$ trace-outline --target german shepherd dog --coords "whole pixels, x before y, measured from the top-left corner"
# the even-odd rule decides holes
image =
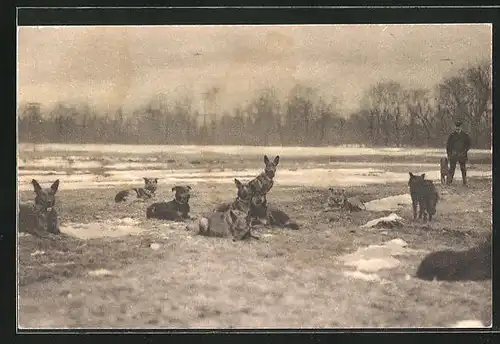
[[[414,221],[417,217],[417,203],[419,207],[419,212],[418,219],[421,219],[423,214],[424,221],[427,221],[427,214],[429,217],[429,221],[432,221],[432,217],[436,212],[436,206],[439,199],[439,195],[432,181],[428,180],[425,180],[425,173],[419,176],[413,175],[410,171],[408,176],[410,176],[408,184],[410,189],[410,193],[412,201],[413,213]]]
[[[143,188],[134,188],[118,192],[115,197],[115,203],[123,202],[128,200],[130,196],[135,195],[137,199],[141,199],[144,200],[149,199],[153,197],[157,189],[158,183],[158,178],[149,178],[143,177],[145,184]]]
[[[416,272],[416,277],[425,280],[464,281],[475,281],[492,279],[492,237],[490,233],[487,239],[471,249],[463,251],[458,251],[448,250],[433,252],[429,254],[423,259]]]
[[[231,210],[247,214],[247,216],[251,225],[255,220],[262,223],[267,223],[267,215],[260,212],[254,210],[259,207],[259,202],[262,202],[262,198],[259,194],[254,194],[250,188],[248,183],[243,183],[235,178],[234,181],[237,188],[237,195],[235,199],[232,203],[224,203],[218,206],[213,210],[216,212],[226,212]]]
[[[173,221],[181,221],[192,218],[189,216],[190,208],[189,203],[191,187],[189,186],[176,186],[171,189],[175,193],[174,200],[167,202],[160,202],[154,203],[147,208],[146,213],[146,218],[154,218]]]
[[[249,214],[249,218],[256,221],[260,222],[264,225],[268,225],[281,228],[288,228],[294,230],[298,230],[299,226],[296,222],[292,221],[288,215],[283,211],[273,206],[268,206],[266,195],[255,194],[252,199]],[[266,221],[262,221],[263,218]]]
[[[248,218],[244,212],[234,211],[232,209],[223,212],[217,211],[211,213],[206,216],[202,216],[195,225],[197,228],[200,235],[211,237],[232,237],[233,241],[243,240],[253,238],[258,240],[260,238],[251,234],[251,227],[249,223]],[[186,229],[190,230],[189,225]]]
[[[449,176],[449,163],[447,157],[441,157],[440,162],[440,174],[441,184],[447,184],[447,183]]]
[[[270,191],[274,184],[273,179],[275,175],[280,158],[278,154],[271,163],[269,159],[266,154],[264,157],[265,168],[264,171],[255,178],[249,182],[249,186],[253,193],[257,194],[266,195]]]
[[[366,210],[366,208],[358,197],[347,197],[345,189],[329,188],[329,194],[327,202],[327,210],[334,209],[339,210],[343,210],[351,212],[356,211]]]
[[[37,181],[33,178],[32,183],[36,196],[33,204],[20,204],[18,217],[19,223],[19,232],[27,232],[42,237],[48,237],[48,233],[57,234],[61,233],[59,228],[58,215],[56,210],[54,207],[56,202],[55,195],[57,192],[59,184],[59,180],[57,180],[48,188],[43,189]]]

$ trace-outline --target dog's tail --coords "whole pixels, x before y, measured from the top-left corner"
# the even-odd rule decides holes
[[[146,211],[146,218],[148,218],[148,219],[154,216],[156,210],[156,206],[153,204],[149,206]]]

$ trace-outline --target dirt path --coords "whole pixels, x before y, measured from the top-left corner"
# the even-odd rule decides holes
[[[407,221],[402,229],[382,231],[358,228],[370,219],[387,214],[365,212],[342,215],[321,212],[326,195],[324,190],[305,189],[300,191],[275,188],[272,196],[303,225],[300,231],[262,230],[260,241],[237,242],[221,239],[209,239],[166,227],[162,223],[151,221],[143,224],[150,231],[134,236],[81,240],[69,238],[50,243],[23,236],[19,238],[20,272],[19,322],[23,327],[161,327],[165,328],[294,327],[403,327],[447,326],[459,320],[476,319],[489,320],[491,310],[491,281],[459,283],[426,282],[411,278],[424,253],[412,254],[396,257],[402,262],[397,267],[379,271],[380,280],[368,281],[346,275],[341,257],[361,247],[401,238],[413,249],[427,251],[450,247],[461,249],[477,243],[481,236],[491,230],[491,181],[472,180],[468,189],[458,186],[442,189],[436,222],[429,227],[410,221],[411,210],[407,207],[396,212]],[[107,218],[141,215],[145,205],[105,212],[105,201],[113,195],[100,192],[80,190],[74,193],[69,191],[59,197],[73,200],[62,205],[62,218],[83,222],[95,221],[95,216]],[[349,191],[366,201],[407,192],[406,184],[354,188]],[[212,187],[199,191],[193,202],[193,209],[205,209],[208,194],[217,199]],[[99,269],[107,269],[96,276],[88,274]],[[156,250],[151,248],[151,243],[160,244]]]

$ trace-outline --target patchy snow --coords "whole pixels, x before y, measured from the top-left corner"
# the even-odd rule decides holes
[[[393,226],[402,225],[404,221],[401,217],[394,213],[391,213],[390,215],[372,220],[361,226],[359,227],[364,228],[393,228]]]
[[[380,154],[393,156],[414,155],[443,155],[445,150],[433,149],[382,148],[324,147],[256,147],[234,146],[145,146],[123,145],[69,145],[47,144],[42,145],[20,144],[18,156],[18,182],[19,190],[32,190],[31,180],[36,179],[42,183],[50,183],[59,178],[61,182],[60,189],[108,188],[123,184],[143,184],[142,177],[158,177],[162,184],[170,185],[178,183],[194,184],[205,183],[232,184],[234,178],[249,180],[262,171],[262,166],[248,169],[243,165],[230,168],[217,164],[209,167],[193,169],[174,169],[185,165],[172,164],[155,157],[146,157],[140,155],[154,153],[170,153],[178,155],[184,155],[183,160],[190,154],[204,155],[209,153],[226,154],[241,158],[262,155],[264,151],[269,155],[281,154],[293,165],[280,167],[276,175],[277,185],[283,186],[336,187],[398,182],[407,182],[409,173],[399,173],[386,171],[387,165],[406,165],[416,173],[426,173],[426,178],[437,181],[440,177],[438,164],[399,163],[378,163],[362,162],[346,163],[353,168],[342,168],[342,162],[320,163],[310,161],[293,164],[294,157],[305,156],[365,155]],[[46,152],[47,156],[39,159],[22,157],[22,152],[32,151],[35,146],[37,151]],[[469,176],[491,177],[492,173],[491,171],[470,171]],[[79,156],[78,152],[95,152],[94,156]],[[52,152],[68,152],[68,156],[59,156]],[[99,155],[117,153],[121,154],[104,157]]]
[[[399,209],[404,206],[411,205],[412,203],[410,194],[402,194],[379,199],[373,200],[369,202],[365,203],[366,211],[372,211],[376,212],[381,211],[394,211]]]
[[[140,154],[167,153],[173,154],[192,155],[208,154],[212,153],[248,156],[251,155],[261,155],[264,151],[269,155],[282,155],[291,157],[298,156],[326,156],[367,155],[414,156],[418,155],[433,156],[441,156],[445,155],[445,149],[407,148],[374,148],[341,146],[327,147],[284,147],[276,146],[272,147],[266,146],[207,146],[185,145],[128,145],[106,144],[33,144],[19,143],[19,151],[36,152],[72,152],[119,153]],[[491,150],[481,150],[471,149],[470,153],[491,153]]]
[[[360,248],[356,251],[340,258],[346,266],[353,267],[358,271],[372,273],[384,269],[391,269],[396,267],[401,263],[394,257],[397,256],[408,255],[423,252],[419,250],[414,250],[407,247],[407,243],[400,239],[394,239],[381,245],[370,245],[366,247]]]

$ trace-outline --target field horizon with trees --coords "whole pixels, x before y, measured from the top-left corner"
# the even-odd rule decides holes
[[[490,62],[481,62],[462,69],[454,75],[444,78],[432,88],[406,88],[396,81],[381,81],[371,86],[364,94],[359,105],[359,110],[349,114],[341,113],[337,101],[327,101],[319,95],[318,90],[298,83],[289,90],[287,99],[279,100],[273,88],[259,90],[247,105],[217,114],[207,109],[214,108],[218,89],[214,87],[206,92],[204,112],[193,110],[192,99],[171,99],[167,97],[157,97],[128,113],[120,109],[113,113],[100,113],[89,104],[74,105],[59,102],[44,112],[40,103],[21,103],[18,107],[18,138],[21,143],[100,143],[164,145],[228,145],[291,146],[329,146],[352,144],[374,147],[443,147],[456,119],[462,119],[465,131],[471,136],[472,148],[491,149],[492,137],[492,79]]]

